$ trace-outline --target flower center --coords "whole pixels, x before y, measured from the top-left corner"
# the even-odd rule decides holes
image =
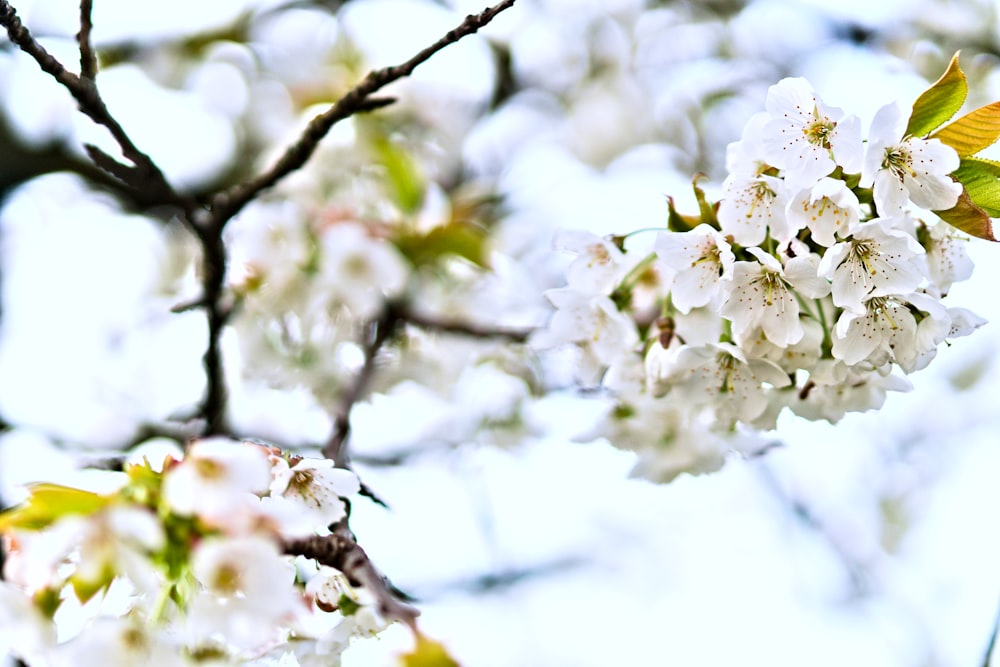
[[[902,146],[895,146],[886,149],[882,164],[882,168],[888,170],[902,182],[905,175],[915,177],[916,173],[912,167],[912,156],[909,150]]]
[[[815,120],[805,126],[803,132],[808,143],[827,149],[831,149],[830,138],[834,132],[837,124],[826,117],[820,117],[818,109],[814,109],[813,113]]]

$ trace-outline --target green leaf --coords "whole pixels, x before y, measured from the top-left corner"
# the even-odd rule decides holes
[[[1000,163],[982,158],[962,158],[959,168],[951,175],[963,184],[972,202],[981,208],[992,217],[1000,217]]]
[[[963,190],[956,206],[945,211],[934,211],[939,216],[947,223],[960,230],[978,238],[991,241],[996,241],[993,232],[989,214],[973,202],[967,191]]]
[[[698,185],[698,181],[707,177],[704,174],[700,173],[695,175],[692,181],[692,185],[695,196],[699,206],[700,221],[713,227],[718,228],[719,226],[716,215],[716,209],[707,200],[703,189]]]
[[[699,217],[681,214],[676,209],[673,197],[667,196],[668,208],[668,216],[667,229],[676,232],[685,232],[694,229],[700,222]]]
[[[79,489],[48,483],[41,483],[31,487],[29,499],[25,503],[0,514],[0,531],[12,529],[41,530],[61,518],[70,515],[88,515],[100,510],[110,502],[110,497]]]
[[[942,127],[932,134],[930,138],[938,139],[947,145],[955,149],[961,158],[972,155],[990,146],[1000,138],[1000,102],[995,102],[979,108]]]
[[[487,232],[481,226],[464,222],[453,222],[435,227],[425,233],[405,233],[394,239],[396,245],[413,265],[422,266],[436,263],[446,256],[455,256],[463,258],[483,268],[489,268],[486,246]]]
[[[905,134],[918,137],[925,136],[953,117],[964,103],[968,93],[967,80],[958,63],[959,55],[957,51],[944,74],[914,102],[913,108]]]
[[[424,202],[425,192],[425,184],[416,163],[404,149],[383,136],[379,135],[372,139],[372,146],[378,163],[384,168],[393,199],[403,213],[411,215],[419,211]]]
[[[85,579],[77,575],[71,577],[70,582],[76,596],[81,603],[85,604],[99,592],[109,587],[116,575],[109,562],[102,570],[99,576],[92,580]]]
[[[347,617],[355,615],[363,606],[347,595],[342,593],[337,602],[337,607],[343,616]]]
[[[440,643],[429,639],[417,631],[416,636],[416,645],[413,652],[401,656],[402,667],[461,667],[458,663],[451,657]]]

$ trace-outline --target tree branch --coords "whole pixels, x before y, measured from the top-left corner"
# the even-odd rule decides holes
[[[989,667],[993,664],[992,657],[996,647],[997,638],[1000,631],[1000,610],[998,610],[997,615],[993,623],[993,627],[985,652],[982,664],[982,667]]]
[[[469,15],[458,26],[402,64],[373,71],[328,110],[312,119],[301,137],[287,150],[269,170],[246,182],[233,187],[213,198],[211,206],[217,220],[226,221],[233,217],[262,191],[272,187],[286,176],[303,166],[314,152],[319,143],[336,123],[358,113],[385,105],[381,100],[373,106],[370,96],[388,84],[408,76],[421,64],[425,62],[439,51],[486,26],[495,16],[514,5],[517,0],[504,0],[476,15]]]
[[[525,342],[532,333],[532,329],[520,329],[501,327],[491,327],[456,320],[444,319],[437,319],[420,314],[410,310],[404,310],[399,313],[399,317],[408,323],[425,330],[462,335],[475,338],[498,338],[519,343]]]
[[[336,569],[345,575],[352,586],[363,587],[375,596],[378,613],[385,619],[391,621],[400,621],[415,630],[416,619],[419,615],[420,611],[399,599],[392,591],[390,585],[373,564],[363,549],[349,536],[339,533],[334,533],[324,536],[311,536],[306,538],[287,540],[284,545],[284,553],[291,555],[300,555]]]
[[[0,25],[6,28],[10,40],[35,60],[39,67],[67,89],[77,102],[80,110],[97,124],[106,128],[110,132],[126,158],[132,162],[133,166],[121,165],[111,173],[136,190],[143,192],[144,197],[166,204],[176,205],[187,211],[193,209],[193,203],[180,196],[167,181],[163,173],[148,155],[138,149],[116,119],[109,112],[93,80],[86,75],[92,65],[86,65],[83,77],[69,71],[53,56],[39,44],[20,20],[12,6],[5,0],[0,0]],[[89,44],[89,17],[88,0],[84,0],[81,6],[81,17],[86,23],[80,27],[81,60],[94,56],[89,46],[83,47],[85,41]],[[105,161],[98,167],[107,168],[109,164]],[[84,55],[89,50],[90,56]]]
[[[81,72],[80,76],[85,79],[94,80],[97,74],[97,59],[91,43],[91,33],[93,28],[92,17],[92,8],[93,0],[81,0],[80,7],[80,30],[77,34],[80,56]]]
[[[349,457],[346,450],[346,444],[350,429],[350,413],[354,405],[362,398],[375,372],[377,355],[383,346],[396,331],[400,320],[397,306],[392,303],[386,303],[380,315],[366,326],[366,339],[363,344],[364,362],[345,392],[334,416],[334,426],[332,435],[323,450],[325,456],[335,461],[338,466],[349,467]]]

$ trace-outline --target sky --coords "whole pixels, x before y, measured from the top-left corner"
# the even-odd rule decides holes
[[[573,443],[594,408],[569,391],[533,403],[527,417],[540,435],[518,445],[435,447],[395,467],[358,464],[360,475],[393,509],[358,503],[351,521],[363,547],[396,584],[419,599],[424,631],[442,640],[465,667],[633,665],[869,665],[909,667],[980,665],[1000,603],[1000,535],[992,519],[1000,498],[996,403],[1000,397],[1000,306],[992,287],[1000,282],[997,246],[974,240],[968,250],[978,266],[970,282],[954,287],[949,304],[971,308],[992,323],[945,349],[931,367],[914,375],[912,392],[891,395],[883,411],[849,416],[836,425],[785,418],[774,436],[783,444],[759,459],[731,459],[720,472],[659,485],[628,477],[635,459],[605,442]],[[551,230],[570,226],[604,234],[663,224],[665,194],[691,209],[690,177],[705,170],[715,190],[724,174],[725,147],[763,102],[767,87],[784,76],[806,76],[826,101],[869,121],[878,107],[894,99],[910,104],[962,42],[995,44],[996,8],[990,2],[824,2],[757,0],[724,20],[710,20],[691,2],[644,10],[639,1],[523,0],[481,35],[465,40],[395,90],[407,105],[439,100],[433,114],[453,131],[450,148],[477,176],[492,179],[507,198],[511,228],[544,253]],[[196,314],[163,315],[191,276],[164,276],[170,230],[83,193],[78,180],[54,174],[11,192],[0,210],[3,314],[0,349],[0,415],[26,426],[0,438],[0,496],[13,501],[46,459],[54,476],[75,474],[51,440],[81,441],[98,449],[126,439],[137,421],[164,417],[200,388],[199,352],[204,333]],[[172,89],[156,79],[157,61],[102,72],[100,82],[114,111],[175,181],[192,188],[209,181],[234,158],[241,138],[231,119],[251,114],[262,137],[290,136],[282,106],[254,107],[259,89],[238,76],[245,53],[233,47]],[[398,61],[433,40],[478,3],[355,0],[340,22],[323,23],[307,12],[263,23],[258,37],[271,46],[275,70],[314,85],[308,50],[348,31],[373,67]],[[103,142],[52,81],[0,51],[0,98],[7,123],[29,144]],[[96,43],[169,39],[197,26],[217,27],[253,2],[147,3],[95,0]],[[403,391],[362,406],[353,425],[360,460],[397,452],[449,421]],[[302,395],[236,391],[240,423],[294,438],[319,439],[328,425]],[[74,2],[15,2],[26,21],[71,63]],[[494,84],[487,38],[510,46],[514,71],[526,87],[487,119],[476,119]],[[409,638],[398,627],[347,652],[346,667],[387,664]],[[995,55],[972,53],[966,64],[977,100],[1000,99]],[[849,27],[877,35],[862,44],[842,38]],[[590,80],[586,72],[596,61],[613,74]],[[405,429],[385,414],[406,414]]]

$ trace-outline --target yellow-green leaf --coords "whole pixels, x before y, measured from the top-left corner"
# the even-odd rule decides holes
[[[461,257],[483,268],[489,268],[486,247],[487,234],[485,229],[476,224],[460,222],[453,222],[433,228],[426,233],[411,233],[403,234],[394,239],[395,244],[408,260],[416,266],[432,264],[447,256]]]
[[[84,515],[91,514],[104,507],[110,502],[110,497],[79,489],[48,483],[41,483],[31,487],[29,499],[24,503],[0,514],[0,531],[16,528],[28,530],[40,530],[62,517],[70,515]]]
[[[972,201],[992,217],[1000,217],[1000,163],[983,158],[963,158],[958,169],[951,175],[961,182]]]
[[[920,95],[914,103],[912,111],[906,131],[906,135],[921,137],[933,131],[953,117],[963,105],[968,93],[967,80],[958,63],[959,55],[957,51],[944,74],[929,88]]]
[[[988,213],[974,203],[967,192],[963,190],[956,206],[945,211],[935,211],[936,214],[949,224],[962,231],[979,238],[991,241],[997,241],[993,234],[992,224]]]
[[[77,574],[71,577],[70,582],[78,600],[85,605],[95,595],[102,590],[106,589],[112,582],[116,575],[109,562],[102,570],[99,576],[93,579],[85,579]]]
[[[667,229],[676,232],[685,232],[694,229],[700,222],[700,217],[682,214],[677,211],[673,197],[667,196],[668,208],[668,216]]]
[[[401,657],[401,666],[406,667],[460,667],[459,663],[454,660],[440,643],[429,639],[418,632],[416,636],[416,645],[413,651]]]
[[[415,214],[423,204],[425,193],[425,183],[416,163],[406,150],[392,142],[386,137],[379,135],[372,140],[372,146],[378,161],[385,170],[388,184],[394,201],[404,214]]]
[[[695,174],[692,184],[695,196],[699,206],[699,211],[701,222],[712,226],[718,228],[718,224],[716,216],[716,209],[707,201],[704,190],[697,183],[706,177],[703,173]]]
[[[986,148],[996,142],[1000,135],[1000,102],[995,102],[979,108],[942,127],[932,134],[930,138],[938,139],[956,150],[961,157],[970,156]]]

